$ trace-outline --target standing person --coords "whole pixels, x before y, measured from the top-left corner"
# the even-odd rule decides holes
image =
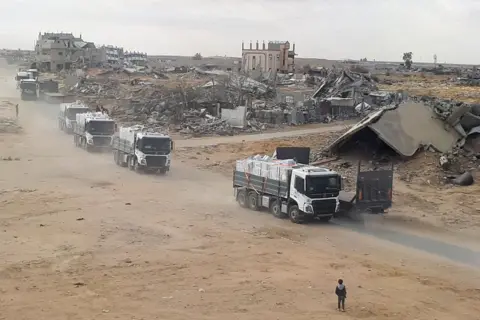
[[[17,103],[15,107],[16,109],[16,117],[18,120],[19,112],[19,106]]]
[[[343,280],[341,279],[338,280],[338,285],[336,286],[335,293],[337,295],[338,299],[338,308],[339,312],[341,309],[344,313],[345,309],[345,301],[347,293],[346,288],[347,287],[343,284]]]

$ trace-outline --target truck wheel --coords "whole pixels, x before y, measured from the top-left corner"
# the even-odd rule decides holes
[[[165,175],[167,172],[167,168],[161,168],[159,171],[160,175]]]
[[[247,208],[248,205],[247,204],[246,194],[245,190],[239,190],[237,194],[237,201],[241,207],[246,208]]]
[[[129,156],[127,159],[127,164],[129,169],[133,171],[134,169],[133,161],[133,157]]]
[[[258,194],[254,191],[250,191],[248,194],[248,207],[252,210],[257,211],[259,210],[258,199]]]
[[[300,211],[298,207],[298,205],[293,205],[289,207],[288,214],[291,221],[298,224],[303,222],[302,216]]]
[[[272,200],[274,201],[271,201],[269,209],[270,213],[275,217],[281,219],[285,218],[286,216],[285,214],[281,212],[281,202],[277,200]]]

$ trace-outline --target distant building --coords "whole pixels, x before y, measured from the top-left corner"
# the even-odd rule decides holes
[[[40,70],[50,71],[54,72],[64,70],[68,70],[72,67],[72,63],[80,62],[83,63],[90,63],[98,59],[98,53],[95,49],[95,45],[91,42],[84,41],[81,36],[76,37],[71,33],[39,33],[38,38],[35,44],[35,58],[37,66]]]
[[[245,48],[243,41],[242,44],[242,70],[245,72],[257,71],[268,72],[268,71],[282,73],[289,73],[295,71],[295,43],[290,51],[290,43],[287,41],[269,41],[267,45],[264,41],[260,49],[258,40],[254,49],[250,41],[249,48]]]
[[[148,57],[146,53],[135,52],[129,51],[131,52],[126,51],[124,54],[124,64],[136,66],[146,66],[147,64],[147,57]]]
[[[119,66],[123,65],[124,59],[124,50],[123,48],[110,45],[103,45],[105,46],[101,46],[98,50],[99,50],[100,58],[102,62],[107,63],[111,65],[119,65]]]

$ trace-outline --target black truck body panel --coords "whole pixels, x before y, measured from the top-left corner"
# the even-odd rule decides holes
[[[353,210],[364,212],[381,213],[392,206],[393,184],[393,163],[390,169],[375,170],[361,171],[361,165],[360,161],[358,165],[356,187],[355,192],[349,192],[341,191],[339,195],[340,207],[340,211],[344,213]]]
[[[355,207],[361,210],[382,211],[391,207],[392,205],[393,171],[393,164],[390,170],[361,171],[359,162],[359,166],[357,175],[356,200]]]
[[[270,179],[265,177],[260,176],[238,171],[234,171],[233,184],[234,188],[237,187],[243,187],[255,190],[262,194],[267,194],[272,196],[287,199],[289,196],[290,174],[287,182],[283,182],[279,180]]]
[[[310,163],[309,158],[310,160],[310,151],[311,149],[307,147],[277,147],[276,150],[276,159],[281,160],[295,159],[297,163],[304,164],[308,164]]]

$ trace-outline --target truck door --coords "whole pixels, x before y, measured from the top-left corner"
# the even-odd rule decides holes
[[[392,203],[393,173],[393,163],[390,169],[381,169],[377,170],[361,171],[361,165],[359,161],[358,167],[356,193],[356,201],[355,205],[358,209],[371,211],[374,213],[382,212],[386,209],[391,207]]]

